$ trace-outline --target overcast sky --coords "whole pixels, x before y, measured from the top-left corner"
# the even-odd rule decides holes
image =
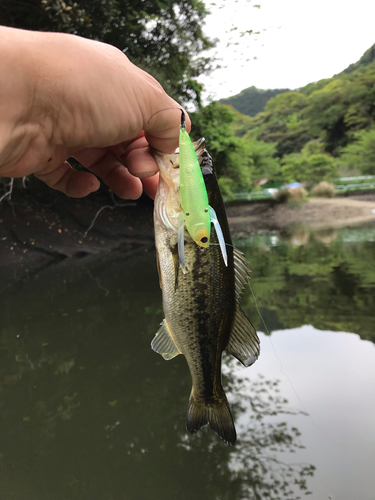
[[[207,90],[206,95],[216,99],[233,95],[252,85],[262,89],[273,88],[297,88],[311,82],[330,77],[344,69],[350,64],[358,60],[365,50],[375,43],[375,0],[358,0],[354,1],[342,0],[219,0],[215,2],[206,0],[206,4],[212,13],[207,19],[204,32],[212,38],[219,38],[219,43],[214,52],[222,61],[223,68],[215,71],[208,77],[200,78]],[[253,34],[240,35],[247,30],[253,30]]]

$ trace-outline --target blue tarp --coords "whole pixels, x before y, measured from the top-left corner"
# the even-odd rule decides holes
[[[280,189],[284,189],[300,187],[301,185],[302,184],[298,182],[294,182],[289,184],[288,184],[281,187]]]

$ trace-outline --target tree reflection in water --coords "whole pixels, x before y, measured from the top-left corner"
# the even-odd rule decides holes
[[[229,466],[234,476],[240,478],[242,495],[238,499],[290,499],[299,498],[299,492],[308,493],[308,477],[314,475],[315,467],[311,464],[301,464],[279,459],[282,453],[293,453],[297,448],[302,448],[299,429],[283,420],[283,415],[306,415],[306,413],[288,408],[288,402],[280,393],[279,386],[280,380],[268,380],[260,375],[249,384],[249,380],[239,378],[232,359],[227,359],[226,377],[231,399],[235,401],[233,405],[236,418],[242,424],[238,426],[239,434],[239,440],[238,445],[231,456]]]
[[[192,437],[185,431],[185,415],[191,380],[186,363],[182,355],[167,364],[151,351],[149,345],[161,319],[160,296],[153,255],[126,262],[111,257],[89,265],[90,276],[82,262],[50,269],[9,291],[1,306],[1,354],[0,371],[2,391],[0,395],[1,479],[2,500],[67,500],[118,500],[150,498],[156,500],[203,498],[208,500],[293,499],[306,492],[308,476],[313,474],[313,465],[290,464],[277,458],[281,452],[291,452],[301,446],[298,429],[287,424],[285,416],[291,412],[278,390],[278,382],[259,378],[251,383],[237,375],[235,361],[228,358],[225,382],[239,432],[238,444],[233,448],[227,446],[207,427]],[[92,286],[98,279],[101,286]],[[139,282],[149,284],[139,288]]]
[[[375,268],[375,231],[371,226],[348,230],[322,230],[314,232],[305,228],[297,228],[294,233],[284,236],[257,236],[250,238],[245,242],[238,242],[250,262],[250,266],[253,271],[251,280],[258,304],[263,314],[267,316],[266,322],[269,330],[297,327],[312,324],[316,329],[335,331],[345,331],[359,334],[361,338],[375,342]],[[243,308],[256,325],[260,324],[254,306],[254,299],[250,290],[246,288],[242,302]]]

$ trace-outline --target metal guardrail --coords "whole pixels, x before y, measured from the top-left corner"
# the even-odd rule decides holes
[[[372,182],[366,182],[358,183],[354,182],[345,184],[342,184],[338,182],[334,184],[337,193],[343,193],[348,191],[365,190],[375,190],[375,176],[364,176],[363,180],[371,178]],[[265,189],[261,191],[249,192],[243,192],[233,193],[233,197],[230,199],[243,200],[250,200],[269,199],[273,198],[273,194],[278,190],[276,189]],[[345,178],[335,180],[342,182]],[[347,178],[353,180],[357,178],[355,178]]]
[[[358,190],[375,190],[375,182],[371,183],[357,183],[349,184],[343,185],[345,184],[339,184],[335,185],[335,188],[337,192],[342,192]]]
[[[272,193],[268,192],[268,190],[263,190],[265,191],[257,192],[247,192],[233,193],[233,199],[250,200],[263,199],[272,198]]]

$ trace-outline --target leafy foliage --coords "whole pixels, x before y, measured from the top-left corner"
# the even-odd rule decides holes
[[[370,64],[375,61],[375,44],[370,47],[356,63],[349,65],[350,66],[343,71],[346,73],[350,73],[357,69],[361,66],[366,66]]]
[[[163,86],[170,95],[183,103],[190,102],[200,103],[201,86],[195,78],[210,69],[210,61],[206,58],[200,57],[201,52],[213,46],[213,42],[203,34],[202,27],[207,11],[203,2],[199,0],[131,0],[127,1],[117,0],[10,0],[0,5],[0,23],[7,26],[44,31],[57,31],[75,34],[114,45],[126,53],[133,62],[153,75]]]
[[[352,169],[359,169],[364,174],[375,174],[375,127],[367,131],[364,130],[357,132],[354,137],[354,141],[342,150],[342,154],[340,160],[341,164]]]
[[[266,102],[262,102],[262,111],[254,116],[241,115],[237,110],[233,115],[234,119],[231,125],[232,134],[244,141],[244,145],[231,138],[231,143],[236,142],[236,148],[246,152],[247,175],[251,176],[249,183],[254,184],[256,180],[265,177],[271,180],[288,182],[297,181],[303,182],[310,186],[323,181],[331,181],[340,174],[340,168],[347,174],[355,173],[359,171],[366,174],[374,174],[375,162],[375,44],[362,57],[359,61],[334,77],[310,84],[296,91],[279,91]],[[264,98],[270,95],[252,87],[241,92],[238,96],[221,102],[231,103],[240,112],[252,114],[247,107],[246,96],[262,95]],[[218,157],[219,175],[226,175],[225,189],[234,189],[238,183],[233,171],[238,166],[233,164],[224,171],[220,171],[220,159]],[[231,163],[231,157],[227,156],[227,163]]]
[[[258,113],[264,110],[264,108],[268,100],[278,94],[289,91],[286,89],[274,89],[262,90],[253,86],[243,90],[238,94],[234,96],[218,101],[222,104],[230,105],[240,112],[250,116],[254,116]]]
[[[306,183],[308,185],[315,184],[322,180],[331,180],[337,177],[338,173],[336,161],[334,158],[326,154],[321,153],[308,155],[302,152],[301,154],[295,153],[285,156],[282,161],[282,175],[285,180],[289,182],[297,181]]]
[[[191,114],[191,118],[193,125],[191,134],[194,139],[201,137],[205,137],[208,148],[213,160],[216,170],[218,176],[224,178],[231,178],[238,186],[248,184],[249,174],[248,169],[249,165],[247,156],[248,154],[246,143],[239,138],[234,136],[230,126],[234,119],[234,114],[229,107],[214,102],[199,111]]]
[[[309,84],[295,92],[284,89],[262,90],[253,87],[247,88],[236,96],[220,101],[234,107],[214,103],[201,108],[201,86],[196,78],[211,68],[211,62],[200,54],[214,44],[203,34],[202,27],[207,11],[202,0],[131,0],[127,2],[119,0],[11,0],[0,5],[0,23],[20,28],[67,32],[110,43],[127,53],[133,62],[156,77],[171,96],[183,103],[197,104],[199,111],[192,114],[193,137],[204,136],[215,164],[224,194],[229,195],[235,190],[243,190],[255,185],[257,180],[264,177],[274,180],[292,181],[297,180],[311,184],[324,180],[331,180],[338,175],[337,165],[366,173],[374,173],[375,85],[375,45],[369,48],[359,60],[334,77]]]
[[[229,107],[214,102],[190,115],[193,123],[191,134],[193,138],[205,137],[207,146],[214,163],[222,191],[224,195],[230,196],[233,190],[242,190],[250,187],[253,180],[263,176],[276,176],[279,169],[279,163],[275,156],[275,146],[258,140],[250,133],[241,138],[235,136],[232,126],[237,114]]]

